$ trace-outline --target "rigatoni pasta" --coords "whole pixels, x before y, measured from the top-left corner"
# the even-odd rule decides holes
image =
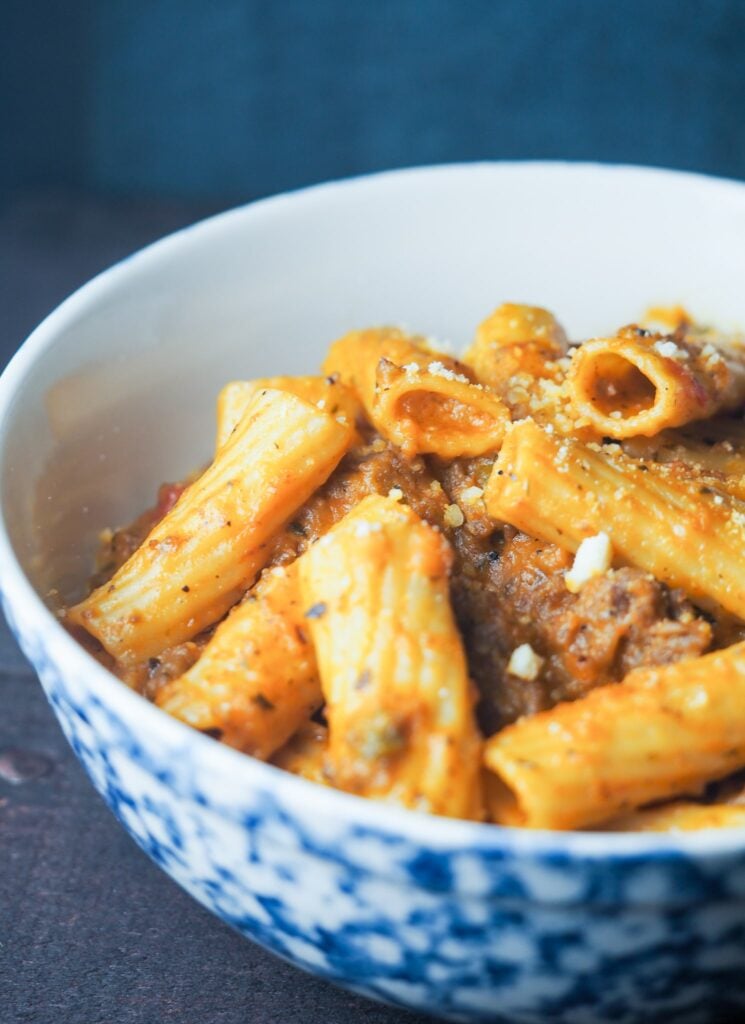
[[[619,439],[637,436],[652,436],[667,428],[675,427],[737,408],[745,399],[745,351],[736,346],[723,350],[708,343],[699,343],[685,336],[665,337],[641,328],[632,327],[622,330],[616,337],[593,340],[579,347],[574,353],[568,379],[569,391],[576,413],[587,420],[600,434]]]
[[[423,453],[434,453],[445,458],[479,455],[498,450],[509,418],[508,409],[495,393],[474,380],[467,367],[444,354],[433,352],[422,338],[411,338],[396,329],[359,331],[345,336],[332,345],[324,364],[325,372],[338,374],[341,380],[355,391],[371,422],[382,435],[401,448],[407,456]]]
[[[474,341],[462,360],[473,369],[478,379],[504,395],[509,389],[510,383],[517,375],[526,376],[530,380],[556,375],[556,362],[566,353],[567,341],[564,330],[552,314],[543,308],[509,303],[504,303],[478,326]]]
[[[664,431],[650,438],[638,437],[625,440],[622,447],[628,455],[644,461],[666,464],[682,464],[715,494],[726,495],[745,501],[745,425],[742,420],[731,418],[721,418],[707,421],[680,429]]]
[[[449,605],[448,584],[451,556],[444,537],[393,498],[369,497],[298,560],[308,623],[316,648],[329,728],[328,775],[341,788],[438,814],[472,818],[481,818],[479,736],[473,713],[473,698],[463,646]]]
[[[745,699],[745,366],[741,344],[695,324],[683,311],[657,311],[669,334],[631,326],[610,337],[571,345],[556,318],[540,307],[504,303],[481,324],[462,361],[438,350],[430,340],[387,326],[350,332],[331,344],[321,374],[231,381],[219,392],[215,457],[203,474],[161,488],[156,506],[126,528],[105,531],[93,593],[65,613],[67,623],[98,657],[158,706],[202,733],[315,783],[429,813],[532,829],[679,830],[744,825]]]
[[[354,429],[347,421],[343,422],[288,392],[266,389],[256,393],[239,424],[210,467],[184,493],[129,560],[110,581],[68,612],[68,621],[82,627],[99,640],[107,652],[123,663],[154,656],[170,645],[189,639],[220,619],[242,595],[266,562],[268,541],[331,473],[351,443]]]
[[[217,397],[217,426],[216,451],[220,450],[238,425],[256,394],[267,389],[289,392],[307,401],[335,418],[340,422],[355,425],[361,413],[360,405],[350,390],[335,377],[306,376],[298,377],[284,376],[245,381],[232,381],[224,386]]]
[[[605,531],[610,538],[618,564],[633,564],[672,586],[682,588],[692,599],[713,610],[720,608],[745,618],[745,565],[739,556],[745,545],[745,513],[732,501],[726,502],[697,480],[673,472],[671,468],[630,459],[618,446],[593,447],[548,433],[529,419],[512,425],[492,472],[485,494],[486,507],[493,517],[507,521],[533,535],[576,551],[583,539]]]
[[[618,685],[599,688],[586,697],[520,721],[494,736],[485,746],[485,762],[494,777],[489,796],[491,814],[496,821],[540,828],[568,829],[588,826],[655,800],[685,794],[745,766],[745,643],[663,668],[636,670]]]
[[[157,704],[170,714],[240,750],[265,760],[286,743],[323,703],[315,656],[303,613],[297,562],[286,568],[276,567],[269,571],[219,626],[193,667],[161,688],[157,696]]]
[[[603,825],[601,830],[612,832],[687,832],[722,828],[745,827],[745,806],[736,804],[698,802],[691,800],[677,800],[652,806],[620,816]]]

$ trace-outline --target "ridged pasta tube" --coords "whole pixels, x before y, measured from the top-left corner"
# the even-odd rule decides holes
[[[715,492],[745,501],[745,423],[732,417],[703,421],[699,421],[680,429],[666,431],[651,438],[638,437],[626,440],[623,444],[624,451],[633,457],[659,463],[673,463],[684,464]]]
[[[555,361],[565,354],[567,347],[566,335],[553,314],[542,308],[505,302],[478,326],[473,343],[462,359],[475,372],[477,379],[502,393],[508,388],[510,380],[521,373],[535,378],[553,374]]]
[[[286,742],[323,702],[315,656],[303,615],[296,561],[288,567],[267,570],[248,596],[218,627],[196,663],[182,676],[170,682],[158,692],[156,702],[164,710],[195,728],[216,733],[225,743],[261,759],[267,759]]]
[[[636,669],[621,683],[598,688],[585,697],[523,719],[496,734],[485,744],[484,763],[493,775],[488,784],[490,813],[496,822],[533,828],[568,829],[587,827],[650,802],[695,791],[708,781],[719,779],[745,766],[745,643],[665,667]]]
[[[250,586],[270,555],[269,541],[335,468],[353,438],[354,428],[290,393],[267,389],[256,394],[238,427],[210,467],[190,486],[113,578],[68,612],[67,620],[91,633],[119,663],[132,664],[158,654],[167,647],[190,639],[221,618]]]
[[[745,806],[725,803],[699,803],[688,800],[677,800],[672,802],[641,809],[635,812],[616,818],[602,826],[601,831],[620,832],[642,831],[647,832],[682,832],[739,827],[745,827]]]
[[[498,450],[510,417],[508,409],[495,393],[474,381],[472,372],[456,360],[427,348],[424,339],[412,338],[393,328],[379,328],[348,334],[333,344],[324,363],[324,372],[339,374],[341,380],[355,390],[370,420],[381,434],[399,446],[407,456],[432,452],[442,457],[475,456]]]
[[[242,418],[255,394],[263,390],[270,389],[288,392],[296,395],[335,417],[347,419],[353,426],[361,412],[361,407],[351,390],[343,385],[334,377],[310,376],[282,376],[270,378],[230,382],[221,389],[217,401],[217,428],[216,451],[220,450]]]
[[[602,435],[622,439],[638,435],[652,436],[664,429],[678,426],[736,408],[745,402],[745,350],[734,347],[728,349],[653,334],[632,327],[624,329],[616,337],[593,339],[575,350],[567,380],[567,386],[575,412]]]
[[[697,478],[683,476],[675,466],[648,465],[623,455],[618,445],[613,453],[548,433],[529,419],[511,426],[485,489],[486,509],[492,517],[507,522],[533,536],[576,552],[583,539],[605,532],[611,540],[616,563],[634,565],[653,574],[659,581],[684,589],[692,600],[715,611],[720,607],[745,619],[745,570],[741,553],[745,544],[745,506],[731,498],[715,494]]]
[[[450,605],[448,579],[452,556],[445,538],[408,508],[391,499],[371,495],[302,557],[300,570],[306,613],[316,650],[329,728],[328,770],[332,784],[355,793],[438,814],[470,818],[481,817],[479,752],[482,745],[473,714],[473,696],[463,648]]]
[[[326,773],[326,760],[328,745],[328,733],[325,727],[310,720],[300,727],[292,737],[272,758],[272,763],[276,766],[313,782],[325,785],[330,784]]]

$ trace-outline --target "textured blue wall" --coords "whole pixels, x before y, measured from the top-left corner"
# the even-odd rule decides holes
[[[696,169],[745,178],[745,0],[377,0],[211,0],[0,0],[0,189],[59,184],[113,191],[230,198],[250,197],[322,179],[393,166],[464,159],[538,157],[629,161]]]

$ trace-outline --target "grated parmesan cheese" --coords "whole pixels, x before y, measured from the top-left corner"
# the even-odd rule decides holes
[[[482,498],[484,493],[483,489],[477,486],[472,486],[463,490],[460,495],[460,500],[466,503],[471,504],[476,502]]]
[[[440,377],[449,381],[464,383],[470,383],[469,379],[464,375],[455,372],[446,367],[441,361],[431,361],[427,368],[428,372],[434,376]]]
[[[528,681],[533,681],[539,676],[544,660],[533,649],[530,644],[525,643],[513,650],[507,667],[507,671],[518,678]]]
[[[713,370],[713,368],[724,361],[721,354],[710,342],[703,346],[701,353],[705,360],[705,365],[708,370]]]
[[[376,522],[360,521],[355,528],[355,536],[360,537],[366,536],[372,533],[382,532],[382,523]]]
[[[611,567],[613,551],[609,536],[603,531],[594,536],[583,540],[578,549],[572,567],[565,575],[565,583],[568,590],[572,593],[578,593],[587,582],[594,577],[604,574]]]
[[[686,357],[687,353],[676,345],[674,341],[668,340],[666,341],[658,341],[654,343],[653,348],[657,353],[666,358],[680,359]]]
[[[445,509],[443,518],[445,525],[455,528],[462,526],[465,520],[465,518],[462,511],[457,504],[450,504]]]

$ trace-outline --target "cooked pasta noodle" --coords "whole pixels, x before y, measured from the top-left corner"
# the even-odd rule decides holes
[[[389,798],[408,807],[459,817],[481,817],[479,739],[472,708],[472,695],[463,648],[447,598],[451,556],[444,538],[409,509],[391,498],[369,497],[301,558],[300,572],[309,625],[316,648],[329,725],[328,764],[331,778],[340,787],[378,798]]]
[[[504,303],[482,322],[462,361],[437,350],[429,340],[389,326],[354,331],[331,343],[320,375],[233,380],[218,394],[215,460],[202,474],[160,489],[157,503],[128,527],[106,531],[94,589],[64,619],[98,657],[163,710],[211,737],[312,782],[428,813],[529,828],[673,831],[745,826],[740,773],[745,767],[745,487],[745,349],[696,323],[680,308],[649,311],[657,327],[633,327],[571,346],[556,317],[540,307]]]
[[[579,701],[563,704],[508,727],[487,742],[484,759],[494,778],[490,791],[490,811],[496,821],[538,828],[568,829],[589,826],[654,800],[685,794],[708,780],[717,779],[745,766],[745,644],[666,667],[634,671],[619,685],[600,688]]]
[[[667,338],[633,326],[622,331],[615,337],[592,340],[575,350],[568,379],[569,391],[576,413],[587,420],[600,434],[620,439],[641,435],[652,436],[664,429],[678,426],[737,408],[745,399],[745,352],[738,347],[714,347],[711,343],[699,344],[685,337]]]
[[[479,455],[499,448],[509,417],[508,409],[497,395],[477,382],[466,366],[443,354],[432,352],[424,339],[410,337],[394,328],[353,332],[333,344],[324,363],[325,372],[338,374],[342,382],[355,390],[371,422],[382,435],[395,443],[409,456],[424,452],[433,453],[448,458]]]
[[[290,393],[266,389],[254,396],[238,427],[206,472],[187,488],[173,507],[113,578],[68,612],[68,622],[86,628],[118,661],[129,662],[159,654],[165,647],[191,638],[221,618],[253,582],[268,557],[268,541],[331,473],[352,441],[354,428]]]

